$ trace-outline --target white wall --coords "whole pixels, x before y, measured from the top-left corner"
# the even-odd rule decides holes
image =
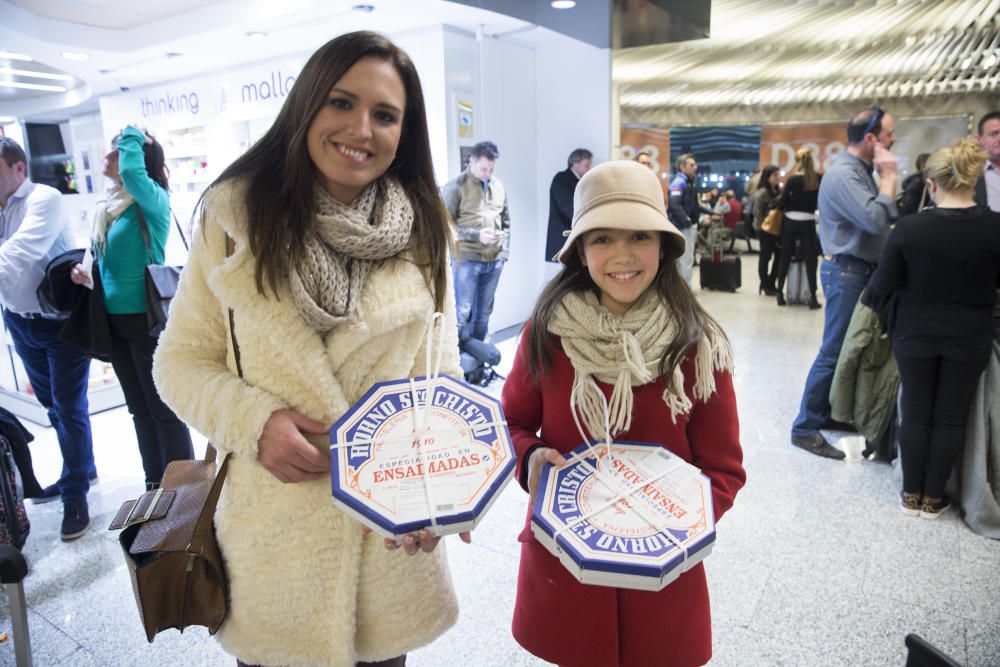
[[[536,118],[540,111],[536,98],[536,53],[534,49],[507,41],[487,37],[481,41],[482,83],[482,138],[496,142],[501,154],[495,173],[505,186],[508,193],[511,220],[511,252],[497,289],[490,330],[497,331],[523,322],[528,316],[541,281],[541,264],[537,260],[539,238],[544,246],[544,229],[540,214],[542,207],[537,195],[538,169],[538,146]]]
[[[501,154],[495,173],[508,191],[511,214],[511,255],[498,286],[490,330],[494,332],[525,322],[544,283],[557,266],[544,261],[548,213],[548,188],[555,173],[566,168],[566,158],[571,151],[582,146],[594,152],[595,162],[606,161],[611,154],[611,50],[599,49],[546,30],[534,46],[507,39],[473,35],[445,27],[444,32],[448,179],[456,177],[464,167],[459,161],[459,147],[487,139],[496,142]],[[458,138],[456,100],[461,98],[474,102],[474,137]]]
[[[612,123],[611,50],[599,48],[553,33],[550,39],[537,47],[537,143],[538,168],[537,195],[540,225],[531,258],[542,266],[543,279],[539,283],[538,288],[558,271],[560,265],[544,261],[548,207],[549,186],[555,173],[566,168],[566,160],[570,152],[577,148],[585,148],[593,152],[595,165],[613,158]]]
[[[446,182],[449,171],[447,149],[449,132],[446,120],[445,48],[443,26],[439,25],[429,28],[391,35],[392,40],[409,55],[418,71],[424,97],[435,176],[435,181],[439,183]]]

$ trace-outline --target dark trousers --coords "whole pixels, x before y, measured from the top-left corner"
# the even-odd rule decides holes
[[[63,467],[58,486],[63,502],[84,499],[89,489],[88,475],[95,471],[91,428],[87,395],[90,363],[90,359],[77,349],[60,341],[58,336],[64,322],[60,320],[30,319],[5,310],[3,316],[16,351],[22,361],[36,398],[47,409],[49,419],[56,433],[63,460]]]
[[[404,655],[389,659],[389,660],[374,662],[357,662],[355,667],[405,667],[406,659],[405,653]],[[258,665],[250,665],[241,661],[237,660],[237,667],[263,667]]]
[[[800,246],[800,252],[805,262],[810,293],[815,297],[817,289],[817,273],[819,246],[815,221],[790,220],[786,215],[783,222],[781,238],[781,250],[777,276],[777,288],[779,292],[783,291],[784,285],[796,246],[796,240]]]
[[[779,260],[779,238],[760,229],[758,236],[760,248],[758,263],[758,273],[760,282],[763,286],[770,287],[774,287],[777,276]]]
[[[900,452],[904,492],[919,494],[931,498],[941,498],[957,457],[964,447],[969,407],[976,390],[978,381],[988,361],[989,348],[982,357],[958,361],[939,356],[920,358],[904,356],[897,350],[895,355],[900,374],[902,389],[901,399],[902,421],[900,432]]]
[[[166,465],[172,461],[190,459],[194,457],[192,441],[187,427],[161,399],[154,385],[152,374],[153,356],[158,340],[150,336],[146,313],[137,314],[109,315],[112,343],[111,362],[123,391],[128,409],[133,418],[146,484],[160,484]]]

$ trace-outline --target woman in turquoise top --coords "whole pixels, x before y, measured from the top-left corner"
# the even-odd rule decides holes
[[[192,442],[187,427],[160,398],[152,380],[152,359],[158,340],[149,333],[144,281],[145,265],[152,263],[162,264],[170,223],[170,205],[163,147],[143,131],[130,126],[112,141],[112,149],[105,157],[103,174],[114,183],[104,207],[94,221],[93,246],[101,277],[112,337],[111,363],[122,387],[128,409],[133,418],[148,489],[159,484],[166,466],[170,461],[193,458]],[[72,280],[82,284],[91,281],[78,264]]]

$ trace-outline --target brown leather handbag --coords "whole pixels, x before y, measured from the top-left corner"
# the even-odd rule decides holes
[[[144,493],[139,499],[124,503],[108,529],[122,529],[118,540],[124,552],[141,618],[148,641],[152,642],[157,633],[172,627],[182,631],[189,625],[205,626],[213,635],[226,617],[228,606],[228,585],[223,560],[216,541],[213,523],[215,511],[228,468],[229,454],[216,472],[216,451],[210,445],[204,460],[173,461],[167,466],[160,488]]]
[[[141,619],[149,642],[161,631],[173,628],[183,631],[187,626],[205,626],[213,635],[225,620],[228,609],[228,580],[214,530],[215,511],[227,473],[230,454],[226,456],[216,471],[216,450],[210,443],[207,448],[205,459],[174,461],[167,465],[160,488],[146,492],[138,499],[124,503],[110,525],[109,530],[123,529],[118,538],[124,553]],[[229,325],[238,375],[243,376],[239,350],[235,337],[233,312],[230,308]],[[232,241],[227,238],[227,255],[232,254]]]

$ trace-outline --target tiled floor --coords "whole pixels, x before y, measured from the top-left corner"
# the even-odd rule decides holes
[[[803,379],[820,341],[822,313],[798,305],[778,309],[772,300],[754,294],[756,256],[744,256],[744,288],[736,294],[699,292],[702,303],[721,321],[733,342],[737,362],[736,381],[748,483],[720,525],[717,547],[707,561],[714,616],[714,666],[815,665],[902,665],[905,661],[904,635],[916,631],[967,666],[1000,666],[1000,543],[975,535],[954,511],[934,522],[904,517],[897,508],[897,470],[883,463],[833,461],[814,457],[790,446],[787,431],[797,410]],[[130,419],[122,408],[93,418],[100,483],[90,494],[93,528],[83,539],[64,545],[59,538],[60,504],[28,505],[33,528],[25,552],[33,567],[26,584],[35,665],[233,665],[204,631],[168,632],[148,645],[141,631],[125,567],[114,533],[103,530],[122,501],[137,494],[142,480]],[[474,534],[471,546],[450,537],[447,546],[463,610],[458,625],[432,645],[410,655],[412,667],[442,666],[543,665],[516,646],[509,633],[518,555],[515,537],[523,521],[526,499],[516,484],[511,484]],[[50,483],[61,465],[52,430],[33,427],[38,437],[32,445],[40,480]],[[10,641],[0,645],[0,664],[14,664]],[[8,626],[6,596],[0,596],[0,625]],[[505,361],[512,359],[513,339],[502,344]]]

